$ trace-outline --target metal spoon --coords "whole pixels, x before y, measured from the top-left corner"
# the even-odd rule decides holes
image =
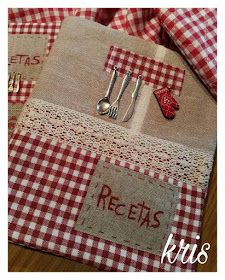
[[[115,65],[112,77],[110,83],[109,87],[105,96],[105,97],[98,101],[97,106],[97,110],[99,114],[104,115],[102,114],[107,114],[109,110],[110,106],[110,101],[109,101],[114,85],[118,75],[118,69]]]

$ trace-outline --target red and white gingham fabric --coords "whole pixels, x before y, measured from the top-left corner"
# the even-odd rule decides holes
[[[128,9],[113,8],[109,9],[103,8],[43,8],[25,8],[9,9],[9,22],[48,22],[63,21],[65,17],[70,16],[77,16],[85,18],[91,20],[118,30],[125,30],[128,34],[141,37],[144,39],[149,39],[157,43],[161,42],[160,41],[160,36],[161,28],[159,23],[159,19],[155,18],[155,14],[157,9],[151,9],[147,8],[143,9],[138,9],[134,8]]]
[[[165,261],[161,265],[159,256],[137,250],[74,230],[74,226],[86,194],[93,173],[100,156],[95,153],[64,144],[22,131],[15,131],[10,141],[9,163],[9,239],[14,242],[57,254],[96,266],[101,270],[118,271],[193,271],[195,264],[182,264],[179,258],[173,265]],[[170,232],[174,234],[173,243],[178,245],[182,238],[189,244],[196,244],[196,236],[200,231],[201,212],[205,193],[201,190],[152,172],[148,175],[180,187],[179,201]],[[139,172],[139,168],[128,164],[102,157],[101,159]],[[147,169],[143,173],[148,174]],[[173,253],[174,257],[177,250]]]
[[[105,70],[110,72],[114,68],[115,64],[118,68],[118,73],[124,76],[129,69],[131,72],[131,79],[135,82],[139,75],[141,75],[143,80],[146,84],[150,84],[155,87],[169,87],[175,94],[180,95],[182,88],[185,72],[185,70],[172,66],[138,54],[115,46],[111,46],[104,66]]]
[[[142,9],[138,8],[123,9],[88,8],[84,9],[76,8],[70,8],[66,9],[62,8],[16,8],[9,8],[9,22],[13,23],[17,22],[32,22],[45,23],[61,21],[67,16],[78,16],[101,23],[115,29],[124,31],[131,35],[140,37],[146,40],[150,40],[156,43],[164,45],[173,49],[177,46],[179,50],[184,56],[214,96],[216,98],[216,86],[217,82],[216,73],[216,62],[217,54],[216,50],[217,36],[217,14],[216,9],[200,8],[188,9],[184,8],[180,9],[172,9],[146,8]]]
[[[216,9],[199,8],[189,9],[168,9],[160,11],[160,18],[163,26],[171,37],[179,49],[198,75],[208,88],[215,98],[217,94],[217,20]]]

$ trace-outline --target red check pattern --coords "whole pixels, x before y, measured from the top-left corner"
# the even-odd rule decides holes
[[[65,17],[69,16],[73,16],[76,9],[70,8],[9,8],[8,12],[9,16],[9,21],[12,22],[19,22],[24,23],[31,22],[46,23],[58,21],[63,21]]]
[[[193,9],[168,9],[160,11],[160,16],[163,27],[165,28],[181,52],[192,66],[195,71],[211,92],[215,98],[216,97],[217,91],[217,18],[216,9],[200,8]]]
[[[49,22],[62,21],[68,16],[78,16],[90,20],[95,21],[101,24],[106,25],[114,29],[126,31],[128,34],[141,37],[144,39],[152,40],[156,43],[160,43],[160,36],[161,28],[159,23],[159,19],[155,18],[155,9],[151,9],[147,8],[143,9],[138,9],[134,8],[130,9],[123,8],[123,9],[114,8],[110,9],[100,8],[70,8],[66,9],[62,8],[53,8],[55,9],[47,8],[45,9],[41,8],[37,8],[33,9],[29,8],[19,8],[15,9],[9,9],[9,20],[12,22]]]
[[[132,74],[131,79],[135,82],[139,75],[141,75],[145,83],[151,85],[155,87],[169,87],[175,94],[180,95],[184,79],[185,70],[157,61],[148,57],[143,56],[121,48],[115,46],[111,46],[105,63],[104,68],[107,71],[111,71],[115,65],[118,67],[118,73],[123,77],[129,69]]]
[[[49,36],[48,42],[46,50],[46,55],[47,57],[52,47],[61,27],[61,22],[50,22],[48,23],[9,23],[9,25],[8,30],[9,34],[48,34]],[[8,93],[8,103],[11,104],[22,103],[24,104],[27,100],[31,93],[36,83],[36,81],[21,81],[20,84],[20,89],[18,93],[12,92],[13,93]],[[15,115],[13,118],[10,118],[8,123],[10,127],[11,126],[13,121],[14,125],[18,119]]]
[[[68,16],[78,16],[101,23],[115,29],[124,31],[131,35],[140,37],[146,40],[150,40],[156,43],[181,52],[192,66],[196,72],[211,91],[214,96],[216,96],[216,85],[217,81],[216,74],[216,44],[217,40],[216,31],[217,18],[215,9],[160,9],[150,8],[139,9],[135,8],[127,9],[84,8],[10,8],[8,13],[9,15],[9,34],[49,34],[49,39],[46,54],[47,56],[53,44],[61,27],[61,22]],[[25,102],[30,94],[30,86],[23,86],[21,92],[17,95],[13,94],[9,96],[9,102]],[[172,86],[177,87],[173,92],[179,94],[181,89],[179,80],[177,85]],[[148,82],[157,82],[159,78],[147,78]],[[165,83],[160,83],[161,87],[170,86]],[[31,81],[26,81],[26,83],[31,83]]]
[[[116,271],[189,271],[194,270],[194,265],[189,264],[183,265],[179,258],[173,265],[166,262],[160,264],[160,256],[133,249],[80,232],[74,230],[74,226],[88,189],[93,172],[100,157],[95,153],[61,143],[22,131],[15,131],[10,141],[9,164],[9,239],[14,242],[64,256],[97,267],[101,270]],[[102,156],[101,159],[140,172],[170,183],[180,188],[180,196],[171,230],[174,235],[173,243],[177,245],[183,237],[186,243],[196,244],[196,236],[200,231],[201,210],[203,206],[204,194],[202,190],[181,183],[156,173],[141,171],[138,167]]]

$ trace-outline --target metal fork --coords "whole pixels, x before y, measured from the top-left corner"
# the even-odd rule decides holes
[[[113,103],[110,107],[109,109],[108,116],[115,119],[117,118],[119,108],[119,104],[124,92],[128,85],[130,80],[131,74],[131,72],[129,71],[127,71],[126,75],[122,83],[121,88],[116,100]]]

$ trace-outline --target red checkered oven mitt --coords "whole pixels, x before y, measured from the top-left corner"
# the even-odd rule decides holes
[[[171,92],[169,88],[162,88],[157,90],[156,91],[155,89],[154,94],[158,102],[162,112],[165,118],[171,119],[175,117],[175,110],[177,110],[179,109],[179,105],[175,99],[172,96]]]

